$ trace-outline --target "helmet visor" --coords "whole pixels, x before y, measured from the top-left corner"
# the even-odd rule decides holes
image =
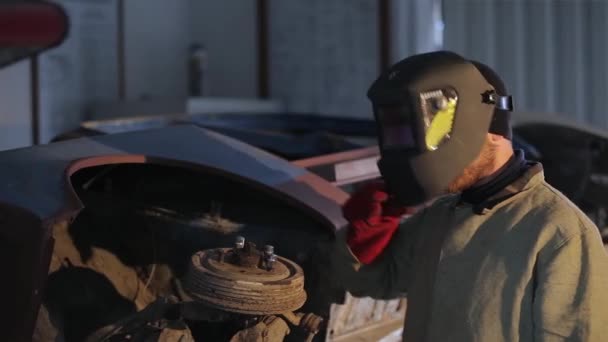
[[[433,151],[439,148],[441,144],[448,140],[452,131],[458,103],[458,96],[453,89],[447,88],[419,93],[419,100],[416,112],[411,111],[410,106],[384,106],[377,109],[376,114],[380,129],[381,139],[381,145],[383,149],[414,149],[420,151]]]

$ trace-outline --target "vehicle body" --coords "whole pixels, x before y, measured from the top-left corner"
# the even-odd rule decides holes
[[[96,326],[114,317],[96,317],[109,302],[112,308],[124,306],[129,310],[142,310],[157,298],[171,293],[170,280],[183,274],[184,264],[195,251],[231,245],[236,234],[243,235],[260,245],[270,243],[276,246],[277,253],[302,265],[307,281],[308,300],[304,308],[327,318],[329,326],[316,340],[337,340],[358,329],[366,330],[389,323],[399,329],[405,311],[404,300],[382,301],[348,299],[346,306],[331,306],[344,299],[344,291],[328,282],[320,275],[316,245],[332,240],[334,232],[345,225],[339,208],[348,194],[319,176],[275,156],[223,135],[193,126],[179,125],[152,130],[86,137],[22,149],[0,152],[0,173],[4,180],[0,194],[0,214],[4,221],[0,233],[0,251],[7,276],[2,286],[7,296],[2,309],[3,338],[10,341],[49,340],[60,341],[65,329],[75,336],[88,326]],[[76,317],[67,318],[68,308],[84,289],[103,299],[99,310],[79,312]],[[221,215],[227,220],[238,223],[239,229],[209,229],[198,224],[200,217],[216,208],[221,204]],[[60,306],[67,317],[55,316]],[[217,326],[205,326],[198,329],[218,330]]]

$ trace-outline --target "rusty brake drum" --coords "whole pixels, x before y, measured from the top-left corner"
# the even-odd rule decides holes
[[[193,255],[189,270],[184,280],[184,290],[188,292],[194,300],[199,301],[210,307],[224,311],[255,316],[279,314],[294,311],[302,307],[306,300],[306,293],[304,289],[304,276],[302,268],[294,262],[274,254],[274,247],[266,246],[263,252],[257,250],[254,244],[249,242],[245,244],[243,240],[238,242],[235,248],[222,248],[200,251]]]

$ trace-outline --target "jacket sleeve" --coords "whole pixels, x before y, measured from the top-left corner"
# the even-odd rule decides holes
[[[605,341],[608,336],[608,257],[596,228],[592,227],[566,240],[561,246],[544,256],[540,252],[537,267],[537,277],[533,311],[534,315],[535,340],[547,342],[560,341]]]
[[[411,217],[404,220],[386,248],[378,258],[370,264],[365,265],[359,262],[346,243],[346,228],[339,232],[334,245],[331,260],[333,274],[346,290],[356,297],[371,297],[377,299],[391,299],[403,296],[407,290],[412,277],[414,250],[420,230],[423,211]]]

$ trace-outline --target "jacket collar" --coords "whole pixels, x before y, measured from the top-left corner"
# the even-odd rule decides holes
[[[500,191],[477,205],[472,205],[472,208],[475,214],[484,215],[509,203],[516,198],[518,194],[526,192],[531,189],[544,182],[545,179],[542,164],[535,162],[528,162],[528,168],[520,177]],[[459,205],[463,205],[462,200],[458,200],[456,204]]]

